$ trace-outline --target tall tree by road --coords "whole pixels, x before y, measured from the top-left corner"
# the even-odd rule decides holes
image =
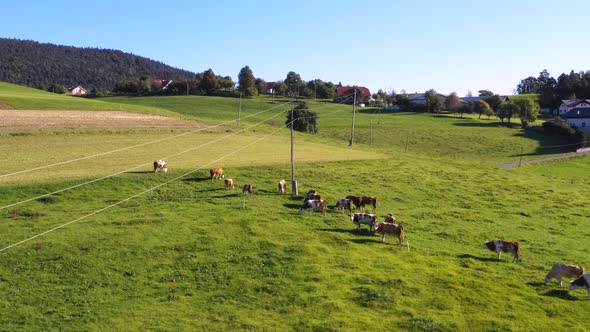
[[[238,82],[239,86],[238,89],[245,97],[249,97],[256,96],[257,94],[256,81],[251,69],[247,65],[240,70],[238,77]]]
[[[287,75],[286,80],[285,78],[284,82],[287,86],[288,91],[291,96],[298,96],[299,94],[299,89],[302,82],[300,75],[292,71],[290,71]]]
[[[202,77],[200,86],[206,94],[210,94],[218,88],[218,78],[215,74],[212,69],[208,69],[208,70],[204,72]]]
[[[460,99],[457,95],[456,92],[453,92],[447,97],[446,102],[446,108],[452,113],[456,113],[462,105],[463,104]]]
[[[534,100],[527,98],[522,99],[518,99],[513,102],[518,107],[518,115],[520,119],[523,126],[528,127],[530,123],[535,121],[539,114],[539,106]]]
[[[481,119],[481,115],[484,114],[488,115],[487,114],[489,113],[491,109],[489,105],[486,101],[482,100],[477,100],[473,101],[473,110],[479,114],[479,117],[477,118]]]
[[[427,109],[429,112],[433,112],[442,108],[443,106],[443,100],[434,89],[430,89],[425,92],[425,105]]]

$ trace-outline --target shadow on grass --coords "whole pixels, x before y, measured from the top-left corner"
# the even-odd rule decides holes
[[[302,204],[292,204],[286,203],[282,205],[285,207],[291,209],[297,209],[301,208]]]
[[[128,172],[124,172],[127,174],[155,174],[153,171],[130,171]]]
[[[346,233],[357,236],[371,237],[375,236],[375,232],[371,232],[367,229],[361,229],[360,231],[355,228],[347,229],[329,229],[323,228],[325,229],[319,229],[320,231],[338,233]]]
[[[454,126],[473,127],[487,128],[496,127],[501,127],[501,124],[498,122],[483,123],[479,122],[474,123],[474,122],[465,123],[461,123],[457,122],[459,123],[453,123]]]
[[[461,254],[456,256],[459,258],[465,259],[468,258],[473,259],[485,262],[500,262],[503,260],[499,260],[495,257],[484,257],[474,256],[470,254]]]
[[[351,239],[348,241],[359,244],[376,243],[380,244],[382,243],[380,239],[381,238],[364,238],[360,239]],[[390,245],[392,245],[386,242],[385,242],[382,244]]]
[[[571,295],[568,290],[562,289],[554,289],[547,292],[541,294],[541,295],[555,298],[559,298],[564,300],[573,301],[577,301],[581,300],[577,297]]]
[[[201,182],[206,181],[211,179],[209,178],[203,178],[189,177],[191,178],[186,178],[182,179],[182,181],[189,182]]]

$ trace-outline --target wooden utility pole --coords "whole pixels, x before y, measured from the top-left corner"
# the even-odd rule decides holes
[[[356,108],[355,110],[356,104],[356,86],[354,89],[353,109],[352,121],[351,136],[349,143],[349,147],[353,145],[354,134],[355,122]]]
[[[294,157],[294,124],[295,118],[294,120],[293,104],[290,112],[290,116],[291,124],[290,122],[291,152],[291,176],[292,190],[293,194],[298,195],[298,189],[297,182],[295,178]]]

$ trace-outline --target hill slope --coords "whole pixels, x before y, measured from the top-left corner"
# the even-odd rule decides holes
[[[92,48],[82,48],[23,40],[0,38],[0,81],[36,87],[43,85],[60,84],[65,86],[76,85],[81,85],[87,88],[111,89],[118,80],[138,79],[142,75],[169,79],[180,78],[192,78],[195,74],[189,71],[174,68],[154,60],[117,50]]]

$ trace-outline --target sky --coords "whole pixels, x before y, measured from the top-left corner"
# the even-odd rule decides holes
[[[297,72],[305,82],[315,79],[348,85],[367,86],[373,93],[378,90],[414,93],[433,89],[445,94],[456,92],[460,96],[486,89],[499,94],[512,94],[520,80],[547,69],[554,78],[562,73],[589,69],[590,44],[586,42],[590,1],[584,0],[557,1],[553,0],[444,1],[412,0],[403,1],[387,0],[332,0],[268,1],[264,0],[188,1],[117,0],[85,1],[40,0],[10,1],[1,4],[0,37],[23,39],[62,45],[120,50],[153,59],[175,67],[199,73],[210,68],[218,75],[234,77],[235,82],[241,68],[248,65],[256,77],[269,81],[283,80],[290,71]]]

